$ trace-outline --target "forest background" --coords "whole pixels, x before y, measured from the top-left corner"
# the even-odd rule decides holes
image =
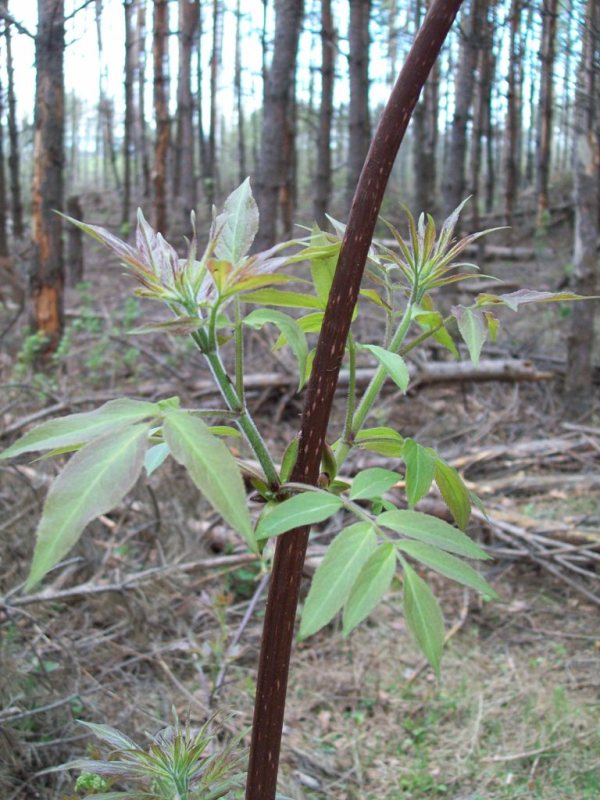
[[[11,437],[39,418],[105,401],[120,387],[135,395],[184,389],[192,399],[206,390],[193,359],[177,337],[151,348],[124,335],[146,313],[133,298],[122,301],[127,284],[99,250],[81,240],[53,212],[58,208],[128,238],[134,231],[137,205],[177,248],[191,232],[189,210],[196,209],[199,231],[208,232],[212,210],[249,174],[261,211],[260,249],[299,233],[298,223],[328,225],[325,213],[344,221],[382,107],[427,8],[420,0],[190,1],[190,0],[0,2],[0,313],[3,437]],[[327,655],[333,661],[306,720],[291,697],[297,732],[284,757],[284,786],[293,797],[422,797],[464,790],[471,797],[597,797],[598,733],[593,718],[598,683],[585,672],[597,664],[595,624],[598,513],[597,343],[594,339],[594,302],[531,314],[483,352],[489,358],[477,373],[448,372],[446,388],[428,387],[427,367],[419,363],[421,400],[401,406],[406,422],[426,443],[442,441],[497,513],[492,530],[501,574],[513,579],[502,625],[492,612],[451,597],[465,639],[451,655],[456,670],[469,669],[473,690],[456,678],[437,696],[429,683],[417,691],[417,711],[406,714],[415,695],[384,658],[368,630],[335,661],[335,645],[301,649],[297,693],[310,690],[310,666]],[[462,230],[509,226],[480,245],[472,256],[505,287],[596,293],[600,182],[600,9],[597,0],[467,0],[423,92],[393,171],[382,214],[401,226],[403,204],[441,220],[467,197]],[[53,469],[43,465],[2,469],[2,651],[7,676],[0,715],[10,754],[0,772],[8,797],[54,797],[68,784],[36,772],[67,758],[83,739],[73,719],[100,716],[101,699],[113,723],[139,731],[170,716],[159,684],[166,679],[180,709],[211,710],[220,692],[224,707],[246,707],[257,632],[252,627],[243,649],[230,633],[252,599],[257,576],[238,561],[215,562],[214,570],[228,569],[227,590],[198,578],[198,566],[156,580],[130,600],[125,624],[112,627],[114,607],[102,592],[75,591],[70,600],[8,602],[29,561],[40,494]],[[95,530],[103,555],[82,543],[86,566],[76,561],[51,589],[60,593],[66,579],[139,587],[145,568],[200,562],[194,533],[217,558],[239,558],[226,531],[204,523],[175,476],[159,494],[151,487]],[[286,359],[276,350],[268,371],[256,343],[256,407],[274,422],[272,440],[283,444],[298,415],[295,388],[285,382]],[[420,664],[404,661],[412,646],[388,608],[377,621],[373,637],[400,635],[389,654],[419,675]],[[175,518],[187,560],[159,541],[167,517]],[[115,686],[127,685],[138,709],[125,722]],[[518,743],[509,737],[512,709],[533,696],[516,725]],[[358,755],[351,742],[355,724],[364,734],[368,756]],[[572,636],[541,637],[555,622],[564,619]],[[463,766],[452,767],[447,741],[458,740]],[[559,552],[539,539],[558,525]],[[98,651],[110,647],[113,666],[98,670]],[[365,700],[356,673],[375,675]],[[510,650],[495,687],[488,672]],[[574,751],[560,742],[576,743],[585,730],[590,745]],[[330,693],[343,695],[343,712],[328,704]],[[189,636],[191,621],[204,632],[204,644]],[[236,677],[226,693],[219,676],[227,670]],[[198,606],[184,599],[191,586],[199,592]],[[506,506],[516,484],[530,487]],[[519,475],[525,465],[533,473],[531,485]],[[504,384],[484,383],[503,372]],[[183,375],[176,359],[188,358]]]

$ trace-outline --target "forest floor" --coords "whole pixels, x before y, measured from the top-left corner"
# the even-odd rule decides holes
[[[488,603],[433,575],[427,576],[443,606],[449,635],[439,684],[423,664],[401,616],[398,590],[346,640],[336,624],[295,647],[282,751],[281,794],[286,798],[508,800],[515,798],[595,800],[600,797],[600,636],[598,586],[600,551],[600,423],[598,415],[575,423],[566,416],[560,376],[569,312],[566,307],[550,307],[509,318],[491,357],[520,356],[556,373],[555,380],[531,383],[455,383],[425,387],[405,397],[388,391],[380,415],[381,421],[437,449],[458,468],[485,505],[488,518],[478,513],[469,531],[496,556],[485,574],[501,598]],[[58,469],[54,461],[23,459],[0,467],[0,796],[5,800],[75,798],[73,774],[42,772],[87,751],[89,738],[76,719],[110,723],[140,741],[172,720],[172,711],[197,726],[215,711],[224,730],[233,732],[249,727],[264,596],[256,596],[261,577],[236,538],[220,526],[180,468],[167,465],[139,485],[120,507],[91,524],[69,560],[46,580],[43,599],[23,594],[35,527],[48,483]],[[129,337],[126,332],[154,314],[129,294],[130,281],[92,244],[87,247],[86,283],[67,295],[68,332],[50,371],[35,370],[35,339],[26,335],[23,315],[4,337],[0,359],[0,433],[4,447],[33,421],[91,408],[118,395],[160,398],[178,393],[185,407],[213,401],[197,385],[208,376],[200,358],[183,338]],[[571,235],[566,224],[542,244],[554,253],[526,263],[486,264],[485,271],[536,289],[556,289],[568,262]],[[248,395],[264,433],[279,454],[297,430],[302,401],[289,387],[265,386]],[[250,344],[254,373],[286,370],[285,354],[272,352],[258,333]],[[311,572],[335,528],[321,525],[311,539],[307,571]],[[381,464],[383,459],[362,453],[354,465]],[[0,331],[15,309],[0,307]],[[339,427],[341,406],[335,409],[332,427]],[[257,602],[253,615],[241,625],[250,604]]]

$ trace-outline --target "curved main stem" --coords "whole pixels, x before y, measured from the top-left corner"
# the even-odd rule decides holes
[[[356,189],[325,314],[305,403],[300,433],[298,457],[290,480],[308,484],[316,484],[332,404],[350,326],[370,245],[386,187],[397,153],[420,93],[463,0],[433,0],[380,120]],[[300,528],[278,537],[268,598],[261,646],[246,793],[246,800],[275,800],[277,778],[293,632],[309,529]]]

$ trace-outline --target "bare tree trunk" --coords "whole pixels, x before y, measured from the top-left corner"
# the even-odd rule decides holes
[[[245,121],[243,97],[242,82],[242,66],[241,37],[242,23],[241,0],[237,0],[235,15],[236,15],[236,26],[234,80],[234,87],[236,100],[237,118],[238,177],[240,184],[244,181],[247,175],[245,132]]]
[[[288,112],[285,121],[285,127],[283,141],[283,162],[285,173],[279,195],[279,200],[283,237],[287,239],[291,238],[293,234],[293,213],[296,201],[297,188],[296,184],[297,166],[296,148],[295,147],[296,125],[295,79]]]
[[[436,61],[425,85],[419,102],[413,115],[415,190],[415,209],[417,213],[424,212],[434,215],[436,211],[436,186],[437,168],[436,161],[438,137],[439,89],[439,65]],[[419,0],[417,0],[416,5],[417,14],[416,19],[416,30],[421,26],[421,10]]]
[[[510,35],[508,77],[506,134],[504,164],[504,206],[506,225],[511,226],[512,222],[520,171],[520,167],[517,156],[517,141],[520,134],[518,122],[520,115],[520,103],[518,77],[518,63],[521,57],[519,49],[519,35],[521,23],[522,0],[512,0],[510,18]]]
[[[12,54],[11,27],[7,21],[5,29],[8,87],[8,126],[10,149],[8,163],[10,176],[13,234],[18,239],[23,238],[23,209],[21,197],[20,176],[20,160],[16,108],[16,101],[14,79],[14,71]]]
[[[349,41],[349,68],[350,90],[349,119],[349,145],[346,194],[346,208],[350,208],[354,193],[369,147],[371,135],[369,108],[369,48],[370,44],[369,25],[371,10],[371,0],[351,0],[348,37]]]
[[[215,201],[219,179],[219,173],[217,161],[217,149],[216,145],[218,116],[217,102],[219,71],[221,60],[223,33],[223,13],[222,0],[213,0],[212,39],[212,47],[210,67],[210,124],[208,138],[207,158],[204,177],[205,193],[209,207],[212,208]]]
[[[265,250],[275,243],[279,193],[286,180],[288,165],[285,160],[285,134],[292,96],[299,37],[303,11],[303,0],[275,0],[275,35],[273,55],[264,90],[263,119],[260,159],[260,168],[256,180],[255,193],[260,211],[260,227],[255,243],[256,250]]]
[[[481,19],[485,10],[486,0],[470,0],[470,5],[463,15],[459,56],[455,85],[455,102],[443,191],[445,214],[449,213],[456,208],[466,195],[466,186],[465,171],[467,126],[472,103],[478,52],[480,40]]]
[[[38,0],[38,29],[36,39],[36,84],[34,165],[32,195],[33,229],[33,251],[30,274],[30,291],[33,303],[33,325],[36,332],[47,337],[43,355],[53,352],[59,343],[63,328],[63,300],[64,272],[61,219],[54,211],[63,209],[64,115],[64,0]]]
[[[170,131],[168,101],[168,0],[154,0],[153,45],[154,73],[154,104],[156,124],[156,131],[153,179],[154,187],[154,228],[166,236],[168,225],[167,202],[167,159],[170,140]]]
[[[201,182],[202,189],[208,205],[208,198],[206,192],[206,185],[208,166],[208,161],[207,142],[204,125],[203,114],[203,99],[204,73],[202,59],[203,50],[202,45],[203,31],[203,5],[200,3],[198,22],[197,55],[197,102],[198,124],[198,147],[200,168]],[[211,214],[211,207],[209,204],[208,210]]]
[[[326,214],[330,200],[332,187],[331,154],[331,131],[333,112],[333,96],[335,73],[336,34],[331,11],[331,0],[321,0],[321,101],[317,142],[317,162],[314,186],[313,214],[318,225],[323,228],[327,225]]]
[[[541,72],[538,124],[537,147],[537,179],[536,183],[537,205],[537,217],[536,222],[538,229],[548,225],[547,215],[549,206],[548,189],[550,167],[553,114],[554,72],[557,17],[558,13],[558,0],[542,0],[542,44],[540,52]]]
[[[597,245],[599,232],[600,130],[600,90],[597,67],[600,50],[600,7],[597,0],[588,0],[583,34],[583,49],[576,90],[574,116],[575,224],[573,290],[587,296],[596,295],[598,263]],[[594,301],[580,303],[572,315],[568,346],[567,372],[565,384],[566,406],[570,416],[579,417],[591,409],[593,401],[592,360],[594,337]]]
[[[69,225],[67,231],[67,283],[69,287],[74,287],[83,280],[84,274],[84,260],[83,233],[81,229],[74,225]],[[68,215],[77,220],[83,221],[83,212],[80,201],[79,196],[72,196],[68,197],[66,206]]]
[[[105,167],[105,181],[109,165],[113,176],[115,187],[120,190],[121,184],[116,161],[116,150],[114,142],[114,110],[113,103],[106,93],[106,84],[107,71],[105,66],[101,24],[102,0],[96,0],[96,24],[98,51],[100,64],[99,73],[99,107],[98,107],[100,135],[102,146],[103,160]]]
[[[9,256],[7,229],[7,205],[6,182],[4,147],[4,126],[2,122],[4,111],[4,87],[0,81],[0,258]]]
[[[151,178],[149,152],[147,136],[145,105],[146,66],[146,50],[145,46],[146,32],[146,0],[136,0],[137,4],[135,48],[134,62],[135,66],[135,75],[137,87],[136,98],[137,107],[136,120],[136,151],[139,155],[141,160],[142,184],[142,191],[144,198],[149,198],[151,191]]]
[[[491,72],[494,34],[491,9],[488,9],[480,34],[482,43],[478,58],[478,75],[473,124],[470,172],[471,216],[471,226],[474,231],[479,230],[480,196],[482,157],[482,141],[486,131],[487,119],[490,112],[489,106],[492,76]],[[483,262],[484,252],[484,239],[480,239],[478,259]]]
[[[485,201],[484,205],[486,213],[491,213],[494,202],[494,193],[496,178],[496,170],[494,154],[494,128],[493,105],[493,92],[494,78],[496,70],[496,57],[493,51],[489,54],[489,80],[486,87],[487,89],[484,102],[486,111],[485,120],[485,159],[486,163],[485,194]],[[492,26],[495,27],[496,21],[495,9],[492,4]]]
[[[75,186],[79,177],[79,128],[81,121],[80,110],[81,106],[78,98],[74,92],[70,92],[69,101],[67,108],[67,113],[70,113],[70,122],[69,126],[70,134],[69,143],[68,170],[69,182],[71,186]]]
[[[121,221],[126,230],[129,224],[131,197],[131,167],[133,100],[133,73],[134,69],[133,58],[132,24],[133,6],[133,0],[124,0],[125,46],[124,93],[125,102],[124,119],[123,154],[123,180]]]
[[[173,192],[185,229],[189,227],[190,211],[196,207],[196,191],[193,122],[193,105],[191,87],[191,63],[199,16],[199,0],[179,0],[179,67],[177,97],[177,124]]]
[[[572,103],[571,84],[570,80],[565,80],[563,84],[561,124],[560,125],[560,149],[556,159],[557,168],[562,171],[567,171],[572,148],[570,140]],[[573,0],[567,0],[564,13],[566,19],[564,51],[564,68],[566,77],[570,75],[573,55],[573,39],[576,34],[573,33],[573,21],[577,19],[573,11]]]

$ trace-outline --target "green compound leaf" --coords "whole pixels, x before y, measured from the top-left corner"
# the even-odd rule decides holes
[[[352,587],[343,611],[343,634],[348,635],[359,623],[365,619],[378,604],[390,586],[395,572],[396,564],[396,554],[393,544],[387,542],[378,546],[365,563]]]
[[[439,678],[441,657],[444,643],[444,624],[442,615],[438,602],[426,582],[422,580],[412,568],[403,559],[404,584],[403,601],[404,613],[407,624],[423,653]]]
[[[381,496],[400,480],[400,476],[393,471],[377,467],[366,469],[357,474],[353,480],[349,496],[351,500],[368,499]]]
[[[337,512],[343,505],[342,500],[334,495],[323,491],[308,491],[296,495],[280,503],[267,505],[258,523],[256,530],[256,539],[261,540],[276,536],[295,528],[313,524],[325,520]]]
[[[315,633],[327,624],[344,605],[362,567],[376,547],[377,539],[372,526],[366,522],[359,522],[342,530],[329,546],[323,560],[314,575],[302,614],[299,634],[299,638],[303,639]]]
[[[218,259],[229,262],[234,265],[247,253],[254,240],[258,230],[259,218],[258,208],[251,191],[250,180],[248,177],[240,186],[229,195],[224,204],[222,213],[217,216],[214,225],[216,237],[215,254]]]
[[[482,348],[487,336],[487,326],[483,314],[480,310],[461,306],[454,306],[451,310],[453,315],[456,319],[460,333],[467,346],[471,360],[474,366],[478,366]]]
[[[163,434],[171,452],[175,459],[186,468],[196,486],[229,525],[243,535],[251,549],[256,549],[243,481],[239,470],[233,457],[225,444],[210,432],[208,426],[200,419],[185,411],[175,410],[164,415]]]
[[[372,353],[390,377],[403,392],[406,392],[410,381],[410,376],[408,368],[403,358],[398,354],[376,345],[357,345],[362,349],[367,350]]]
[[[47,496],[36,534],[36,544],[31,568],[25,589],[29,590],[41,580],[69,551],[79,539],[85,526],[96,517],[112,509],[136,483],[143,466],[150,425],[138,424],[109,434],[88,444],[73,456],[51,487]]]
[[[457,470],[442,460],[438,458],[435,464],[435,481],[446,504],[458,526],[463,530],[467,527],[470,518],[471,510],[471,500],[469,492]]]
[[[308,351],[308,347],[305,335],[297,321],[285,313],[271,309],[256,309],[244,318],[243,324],[258,330],[268,323],[276,325],[284,336],[298,362],[299,383],[298,387],[299,391],[304,383]]]
[[[491,597],[497,598],[496,594],[489,584],[469,565],[454,556],[448,554],[437,548],[421,542],[404,540],[396,543],[397,548],[433,570],[455,581]]]
[[[406,493],[409,506],[414,507],[429,491],[434,478],[435,468],[435,461],[430,451],[410,438],[406,438],[402,450],[402,457],[406,466]]]
[[[159,404],[123,398],[108,402],[94,411],[75,414],[48,421],[31,430],[0,455],[0,459],[6,459],[26,452],[38,450],[56,450],[86,443],[111,431],[117,431],[127,426],[160,414]]]
[[[418,540],[450,552],[469,558],[486,560],[490,558],[487,553],[470,539],[466,534],[444,521],[430,515],[410,510],[395,510],[384,512],[377,517],[377,524],[393,530],[410,538]]]

